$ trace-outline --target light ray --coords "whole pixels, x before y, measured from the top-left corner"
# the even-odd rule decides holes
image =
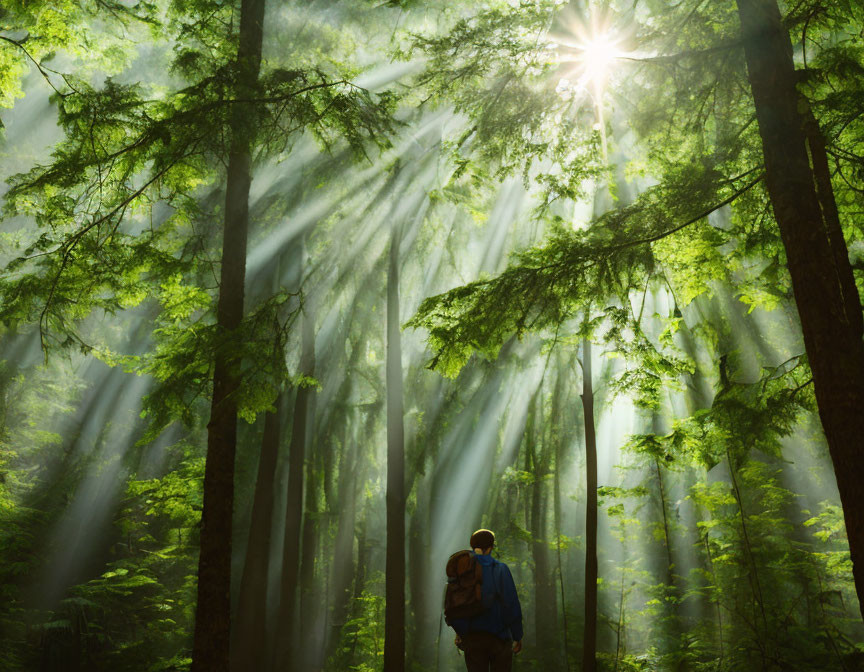
[[[596,99],[601,95],[611,72],[617,61],[626,57],[628,53],[624,47],[625,39],[624,34],[612,27],[610,19],[596,17],[586,24],[576,22],[568,27],[567,33],[553,36],[553,40],[558,46],[558,60],[562,63],[573,63],[571,67],[564,69],[562,81],[569,88],[574,88],[578,91],[587,90]]]

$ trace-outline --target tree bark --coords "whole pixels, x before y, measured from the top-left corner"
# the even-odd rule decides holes
[[[277,636],[275,650],[276,669],[280,672],[289,672],[297,668],[298,658],[292,646],[295,628],[295,610],[299,579],[304,486],[304,466],[307,438],[309,402],[314,389],[309,387],[300,387],[296,394],[289,455],[289,468],[286,507],[285,532],[283,549],[280,600],[277,622]],[[302,324],[302,349],[300,365],[301,374],[307,376],[315,375],[315,344],[314,323],[310,316],[304,314]]]
[[[783,242],[813,379],[819,413],[831,456],[843,507],[859,604],[864,608],[864,477],[864,461],[859,453],[864,432],[864,321],[845,242],[839,220],[825,154],[824,141],[805,111],[806,102],[796,89],[797,80],[790,37],[783,25],[776,0],[737,0],[749,76],[764,153],[767,188]]]
[[[590,341],[584,338],[582,358],[583,384],[582,400],[585,429],[586,471],[586,549],[585,572],[585,611],[582,672],[596,672],[597,605],[598,599],[597,581],[598,577],[597,539],[598,505],[597,489],[598,485],[596,433],[594,414],[594,398],[592,376],[592,350]]]
[[[234,355],[236,349],[228,347],[217,350],[214,364],[213,391],[204,480],[192,672],[227,672],[230,664],[230,594],[233,500],[237,421],[236,393],[240,385],[239,363]],[[230,146],[227,175],[222,259],[217,317],[217,324],[223,334],[230,335],[241,323],[244,309],[249,193],[251,182],[251,153],[255,127],[255,105],[239,104],[234,105],[230,123]],[[265,1],[261,0],[241,0],[239,41],[236,65],[238,99],[253,99],[260,71]]]
[[[281,437],[282,408],[284,395],[280,392],[275,402],[275,411],[266,413],[265,417],[261,453],[259,460],[248,541],[236,612],[237,623],[232,646],[232,669],[236,672],[245,672],[249,670],[264,670],[266,666],[267,640],[267,617],[268,571],[270,554],[276,468]]]
[[[401,358],[401,340],[399,304],[399,271],[401,232],[397,225],[391,237],[387,289],[387,343],[386,366],[387,388],[387,433],[386,560],[384,672],[405,672],[405,590],[406,574],[405,551],[405,494],[403,388]]]

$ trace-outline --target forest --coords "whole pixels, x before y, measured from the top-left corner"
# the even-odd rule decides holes
[[[447,562],[479,527],[495,531],[494,557],[510,568],[523,612],[524,638],[512,669],[559,672],[855,672],[864,662],[864,3],[843,0],[0,0],[0,672],[457,672],[467,665],[442,614]]]

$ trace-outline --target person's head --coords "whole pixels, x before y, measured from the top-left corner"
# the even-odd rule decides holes
[[[479,529],[472,534],[470,540],[470,545],[476,554],[483,554],[487,555],[491,552],[495,542],[495,536],[493,532],[487,529]]]

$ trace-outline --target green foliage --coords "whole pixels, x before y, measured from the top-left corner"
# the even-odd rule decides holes
[[[114,314],[160,292],[164,280],[180,273],[195,274],[203,251],[195,220],[207,216],[200,208],[201,189],[215,178],[213,164],[228,151],[223,144],[229,122],[235,84],[231,68],[217,63],[212,71],[196,83],[173,92],[144,90],[142,85],[121,85],[108,80],[100,90],[81,84],[79,93],[65,101],[59,118],[67,137],[55,150],[53,162],[14,178],[6,200],[7,214],[33,215],[43,232],[6,253],[18,253],[0,286],[0,293],[7,297],[0,318],[7,322],[38,322],[44,339],[56,333],[64,344],[81,343],[74,326],[95,309]],[[269,154],[287,152],[300,130],[307,129],[327,148],[343,138],[357,155],[364,158],[367,140],[386,147],[394,98],[386,94],[374,95],[342,79],[330,80],[321,72],[274,70],[263,76],[252,102],[259,107],[259,142]],[[153,208],[158,204],[173,211],[164,221],[154,222]]]
[[[384,630],[384,599],[381,593],[384,580],[383,574],[379,573],[369,577],[368,583],[369,589],[364,589],[360,597],[354,599],[353,611],[356,615],[344,627],[340,636],[340,643],[335,657],[353,661],[349,669],[359,672],[375,672],[383,662]]]
[[[786,514],[794,496],[779,484],[776,470],[762,462],[750,461],[742,466],[733,477],[733,487],[721,482],[694,485],[691,496],[700,508],[709,514],[709,519],[699,523],[708,564],[705,576],[709,593],[721,609],[735,615],[747,601],[752,605],[753,620],[725,617],[728,632],[723,638],[734,644],[727,653],[730,670],[744,664],[752,656],[776,660],[779,665],[802,670],[817,670],[828,660],[851,655],[842,615],[827,604],[826,573],[818,564],[822,554],[808,544],[793,540],[787,532],[790,528]]]
[[[637,55],[617,67],[628,70],[620,92],[614,79],[611,88],[632,103],[627,120],[639,134],[640,174],[659,178],[659,185],[645,189],[634,201],[598,217],[586,231],[571,232],[571,222],[556,220],[544,243],[517,255],[499,277],[482,279],[426,300],[408,325],[426,329],[435,355],[431,365],[453,376],[475,351],[493,358],[506,339],[534,330],[553,329],[611,297],[621,298],[641,289],[651,276],[663,277],[683,308],[699,296],[711,296],[717,283],[731,283],[749,308],[776,308],[791,298],[784,254],[761,181],[761,147],[740,46],[736,10],[683,2],[672,9],[655,2],[642,2],[635,16],[622,8],[628,20],[636,22],[626,46]],[[497,7],[456,24],[449,37],[418,42],[434,62],[423,82],[476,122],[465,139],[487,127],[494,138],[469,151],[490,152],[481,163],[517,157],[526,164],[525,138],[534,137],[539,119],[557,114],[586,126],[578,111],[550,103],[533,113],[484,125],[484,114],[505,107],[497,98],[491,106],[477,91],[492,91],[501,84],[552,88],[555,70],[542,67],[555,12],[554,4],[529,3],[519,16]],[[834,148],[835,128],[852,144],[859,115],[852,91],[864,67],[853,36],[861,29],[859,13],[822,2],[809,9],[795,7],[792,30],[804,29],[812,44],[805,74],[809,96],[826,118],[819,117],[839,172],[848,165],[847,182],[836,180],[840,207],[860,208],[860,187],[851,177],[858,147]],[[648,406],[656,406],[656,379],[631,381]],[[541,186],[561,171],[545,164],[531,177]],[[851,210],[843,222],[851,242],[862,239]],[[571,167],[586,180],[585,166],[571,156]],[[499,58],[510,62],[510,72],[498,63]],[[570,138],[572,134],[562,126],[561,135]],[[825,69],[812,65],[824,59]],[[576,200],[577,193],[560,195]]]
[[[81,385],[68,362],[60,363],[31,370],[23,370],[5,360],[0,366],[0,630],[5,634],[0,640],[0,669],[18,672],[30,665],[32,652],[27,643],[27,625],[33,611],[23,598],[33,574],[41,567],[40,547],[45,528],[56,518],[58,501],[77,473],[63,453],[63,439],[52,429],[74,408]]]
[[[107,72],[115,72],[128,63],[133,53],[128,39],[130,30],[148,25],[153,29],[157,24],[158,2],[137,2],[134,6],[114,0],[87,0],[83,2],[71,0],[9,0],[0,9],[0,107],[12,107],[16,98],[23,96],[21,85],[23,76],[34,66],[61,98],[73,95],[77,89],[62,73],[58,73],[48,65],[59,52],[78,61],[82,72],[97,69]],[[98,19],[107,20],[113,31],[98,30]]]
[[[533,0],[518,3],[493,2],[471,16],[457,20],[448,34],[431,36],[416,34],[409,49],[399,55],[406,59],[421,51],[427,59],[427,68],[417,81],[417,86],[440,104],[451,104],[469,120],[465,132],[444,146],[457,166],[454,179],[469,171],[479,179],[500,178],[518,171],[526,181],[533,178],[539,167],[547,202],[584,195],[584,179],[597,173],[598,135],[577,118],[585,112],[572,102],[563,100],[548,79],[557,68],[553,44],[547,35],[562,0]]]
[[[698,225],[729,194],[749,190],[762,180],[751,172],[720,186],[714,168],[690,165],[677,176],[677,181],[658,185],[648,190],[632,205],[607,213],[586,230],[574,230],[559,220],[544,244],[518,254],[504,272],[496,278],[478,281],[425,300],[407,326],[426,329],[429,333],[429,342],[436,354],[430,365],[449,375],[455,375],[474,351],[494,357],[507,339],[527,332],[553,328],[592,308],[602,296],[627,297],[632,289],[642,289],[655,268],[651,245],[689,224]]]
[[[257,414],[272,408],[273,403],[289,374],[284,353],[291,328],[300,310],[292,301],[293,295],[282,293],[273,296],[249,312],[234,333],[222,333],[212,321],[212,316],[202,311],[210,305],[210,296],[195,286],[181,285],[178,275],[162,286],[161,303],[163,307],[154,330],[155,346],[152,351],[140,356],[123,356],[104,350],[96,354],[108,364],[121,366],[128,372],[152,376],[158,383],[145,400],[144,415],[150,418],[148,429],[140,441],[146,443],[153,441],[171,422],[178,421],[193,426],[210,396],[215,358],[220,351],[228,353],[227,360],[239,371],[241,383],[237,395],[239,415],[249,422],[253,422]],[[294,382],[305,386],[314,385],[316,381],[300,376]]]
[[[632,664],[648,664],[647,669],[677,669],[681,664],[696,670],[749,670],[766,669],[823,670],[827,660],[841,667],[856,660],[855,631],[858,618],[848,619],[848,598],[854,604],[848,552],[838,507],[826,503],[820,514],[803,522],[818,531],[809,539],[792,528],[796,496],[781,484],[781,467],[750,459],[736,467],[725,461],[726,474],[716,474],[712,480],[693,480],[687,500],[695,505],[696,523],[694,531],[675,525],[665,543],[675,544],[679,558],[685,544],[692,543],[699,560],[686,577],[671,571],[658,582],[652,567],[651,549],[664,546],[664,536],[646,522],[646,498],[657,484],[601,488],[607,512],[615,522],[616,536],[624,549],[643,548],[642,554],[625,551],[626,562],[619,565],[620,580],[603,581],[607,597],[627,618],[606,617],[623,641],[644,636],[652,645],[641,653],[630,653],[626,648],[601,655],[610,668],[629,657]],[[663,470],[667,492],[676,473]],[[705,604],[700,611],[687,611],[687,605]],[[644,453],[653,461],[657,456]]]
[[[59,609],[39,628],[52,633],[51,640],[41,645],[50,652],[74,646],[91,668],[152,672],[188,670],[194,609],[198,527],[202,502],[203,458],[189,457],[190,446],[177,445],[173,450],[177,467],[161,479],[131,480],[116,522],[118,538],[112,549],[112,557],[102,575],[72,589],[72,598],[64,600]]]
[[[689,417],[673,421],[672,432],[662,436],[652,434],[632,436],[626,447],[635,453],[663,461],[666,466],[680,459],[685,463],[691,460],[710,469],[728,455],[737,462],[744,459],[754,450],[776,457],[780,456],[782,438],[792,433],[802,413],[814,407],[810,385],[809,368],[804,357],[797,357],[775,368],[765,369],[760,380],[753,383],[730,382],[725,368],[727,360],[724,355],[720,362],[722,387],[715,398],[710,409],[700,409]]]

